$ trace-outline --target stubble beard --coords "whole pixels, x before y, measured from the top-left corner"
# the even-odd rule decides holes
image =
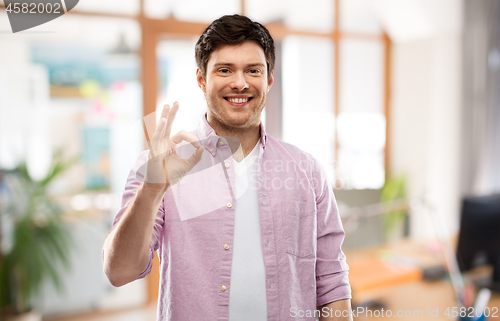
[[[212,116],[212,121],[215,124],[210,124],[226,132],[243,133],[252,127],[259,126],[260,124],[260,115],[262,111],[266,101],[267,95],[265,95],[259,99],[261,104],[257,107],[260,111],[256,112],[253,108],[250,113],[249,118],[245,118],[242,122],[234,123],[236,122],[231,123],[228,121],[234,120],[222,105],[225,98],[219,98],[222,100],[213,99],[209,96],[205,94],[206,98],[207,106]],[[255,96],[254,99],[258,99]]]

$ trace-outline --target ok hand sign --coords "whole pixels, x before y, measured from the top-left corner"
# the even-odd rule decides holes
[[[197,137],[183,130],[170,137],[172,125],[179,107],[178,101],[174,103],[171,109],[168,104],[164,106],[159,123],[151,141],[145,180],[144,184],[153,189],[164,192],[171,186],[177,183],[201,160],[204,148],[198,141]],[[181,158],[176,151],[176,146],[183,141],[190,142],[196,149],[190,157],[186,159]]]

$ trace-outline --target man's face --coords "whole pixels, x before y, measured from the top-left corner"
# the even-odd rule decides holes
[[[207,65],[205,79],[198,68],[197,73],[197,80],[200,87],[205,94],[208,107],[207,117],[210,124],[216,124],[232,130],[240,130],[259,125],[261,112],[265,105],[268,92],[273,84],[273,72],[268,81],[267,66],[264,51],[256,42],[247,41],[239,45],[226,45],[212,52]]]

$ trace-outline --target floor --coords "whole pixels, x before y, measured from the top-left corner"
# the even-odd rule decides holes
[[[156,303],[142,308],[136,308],[125,310],[117,311],[101,312],[97,312],[89,313],[78,315],[73,316],[43,319],[45,321],[154,321],[156,317]]]

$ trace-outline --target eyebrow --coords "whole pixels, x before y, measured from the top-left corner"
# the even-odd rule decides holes
[[[234,66],[234,64],[230,63],[229,63],[222,62],[214,64],[215,69],[216,67],[229,66]],[[251,63],[253,64],[249,64],[245,67],[267,67],[264,64],[260,63]]]

